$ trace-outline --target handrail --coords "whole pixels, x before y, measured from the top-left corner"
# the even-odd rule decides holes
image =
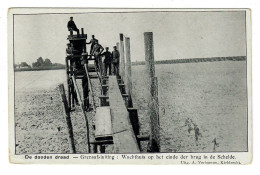
[[[84,66],[86,73],[89,84],[89,87],[92,98],[93,103],[93,107],[94,113],[96,110],[96,108],[94,98],[94,94],[92,88],[92,84],[90,79],[88,70],[87,65],[85,62]]]

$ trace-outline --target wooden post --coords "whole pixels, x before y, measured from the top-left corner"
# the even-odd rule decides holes
[[[88,81],[87,76],[85,76],[82,78],[82,82],[83,96],[83,103],[85,110],[88,109],[89,109],[89,92]]]
[[[84,67],[87,77],[89,85],[89,89],[92,97],[93,108],[94,112],[96,111],[95,100],[94,99],[94,95],[92,87],[92,84],[90,80],[88,69],[87,62],[86,64],[85,62]]]
[[[75,142],[74,144],[73,130],[70,114],[70,110],[68,104],[65,92],[64,85],[62,84],[59,85],[60,94],[62,98],[62,103],[63,101],[66,116],[66,120],[68,128],[69,137],[68,142],[69,140],[70,152],[71,153],[76,153]]]
[[[71,109],[71,84],[69,74],[68,72],[70,71],[69,67],[68,58],[67,56],[65,60],[66,64],[66,73],[67,79],[68,93],[68,107],[70,111]]]
[[[123,34],[120,34],[120,70],[119,72],[122,80],[124,80],[125,76],[125,65],[124,50],[124,45],[123,38]]]
[[[120,45],[118,41],[116,44],[116,46],[118,51],[120,52]],[[112,68],[113,73],[115,73],[115,70],[113,65]],[[120,62],[119,64],[119,69],[120,69]],[[118,70],[118,71],[119,71],[119,70]]]
[[[157,104],[159,103],[155,101],[158,101],[157,92],[156,88],[157,80],[158,79],[154,78],[155,74],[154,57],[153,32],[145,32],[144,35],[145,55],[146,68],[147,80],[147,86],[148,92],[147,96],[148,102],[148,114],[150,118],[150,121],[151,133],[148,148],[148,152],[158,152],[160,151],[159,128],[159,117],[157,111],[156,102]]]
[[[126,54],[126,58],[125,77],[126,89],[128,96],[128,107],[133,107],[132,100],[132,84],[131,67],[131,63],[130,46],[130,38],[128,37],[126,38],[125,39]]]
[[[84,36],[84,28],[81,28],[81,32],[83,38]]]
[[[116,44],[118,50],[120,50],[120,46],[118,41]]]

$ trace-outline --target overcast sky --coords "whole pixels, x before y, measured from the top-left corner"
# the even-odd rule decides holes
[[[73,16],[78,29],[83,28],[88,35],[88,42],[92,34],[94,34],[102,46],[112,48],[119,40],[119,33],[123,33],[125,36],[130,37],[131,51],[131,57],[132,61],[144,61],[144,32],[153,32],[154,38],[154,44],[155,60],[187,58],[221,57],[224,56],[246,56],[245,21],[245,12],[146,12],[144,13],[97,13],[75,14],[16,15],[14,18],[14,41],[15,63],[25,61],[30,64],[35,61],[38,57],[49,58],[53,62],[64,63],[68,31],[67,24],[70,16]]]

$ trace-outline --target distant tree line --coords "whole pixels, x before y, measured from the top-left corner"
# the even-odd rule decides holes
[[[50,59],[46,58],[44,61],[42,57],[39,57],[36,62],[33,62],[32,65],[33,68],[44,67],[52,66],[52,61],[51,63]]]
[[[20,64],[14,64],[14,68],[30,68],[32,67],[25,62],[21,62]]]
[[[232,56],[228,57],[219,57],[203,58],[197,58],[183,59],[179,59],[165,60],[155,61],[155,64],[169,64],[186,63],[192,63],[203,62],[207,62],[224,61],[244,61],[246,60],[246,56],[235,56],[231,57]],[[132,65],[145,65],[145,61],[135,61],[137,62],[132,62]]]
[[[14,64],[14,67],[16,71],[22,71],[39,70],[47,70],[64,69],[65,67],[65,65],[58,63],[52,63],[50,59],[46,58],[45,60],[41,57],[40,57],[36,60],[37,61],[32,63],[32,66],[28,65],[26,62],[22,62],[19,64]]]

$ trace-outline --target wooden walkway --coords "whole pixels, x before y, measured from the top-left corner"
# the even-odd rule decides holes
[[[130,124],[129,113],[126,107],[117,82],[116,76],[109,76],[109,91],[108,89],[109,96],[109,100],[112,118],[112,127],[114,146],[114,152],[117,153],[139,153],[140,151],[131,123]]]
[[[86,46],[85,46],[87,35],[84,35],[84,30],[82,27],[82,35],[71,36],[67,37],[71,44],[68,44],[68,47],[78,46],[79,51],[83,47],[82,53],[74,54],[67,53],[66,62],[67,75],[68,93],[68,105],[64,104],[67,117],[75,106],[75,102],[80,104],[86,122],[88,147],[89,152],[98,153],[96,152],[105,153],[106,145],[113,144],[113,153],[140,153],[140,141],[149,141],[149,151],[154,152],[159,152],[159,117],[157,114],[149,113],[151,125],[151,134],[147,136],[140,135],[137,109],[133,108],[132,99],[131,63],[130,52],[130,38],[126,37],[126,63],[124,57],[124,38],[123,34],[120,34],[120,58],[120,78],[121,76],[120,83],[116,76],[102,77],[100,70],[102,69],[95,64],[89,64],[89,61],[94,61],[93,57],[86,53]],[[155,76],[154,66],[153,45],[153,36],[151,32],[144,33],[145,45],[146,72],[149,74],[147,88],[150,93],[148,99],[158,99],[158,93],[157,80]],[[93,90],[92,79],[99,79],[101,94],[99,108],[95,104],[95,96]],[[95,121],[93,127],[95,134],[92,136],[96,139],[90,142],[89,119],[86,112],[92,108],[95,113]],[[84,62],[84,70],[78,70],[74,68],[72,62],[73,58],[82,58]],[[83,92],[81,95],[76,82],[77,79],[81,79]],[[158,111],[157,107],[152,103],[148,105],[150,111]],[[73,144],[73,136],[71,133],[71,144]],[[77,41],[81,43],[79,44],[71,45]],[[62,95],[65,95],[65,92],[61,90]],[[93,145],[90,151],[90,144]],[[75,152],[72,146],[72,152]],[[90,104],[92,100],[92,107]]]

